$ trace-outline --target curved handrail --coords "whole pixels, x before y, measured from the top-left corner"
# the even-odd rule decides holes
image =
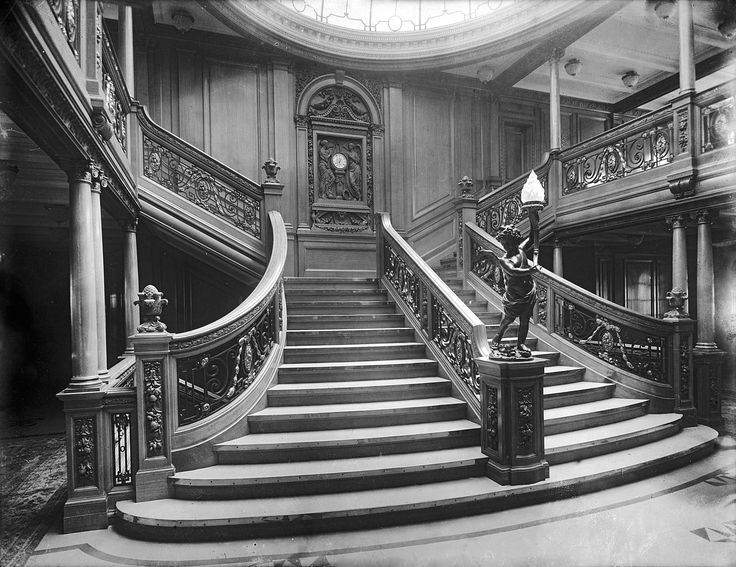
[[[378,278],[393,288],[415,317],[422,331],[440,350],[460,379],[477,396],[480,391],[478,370],[474,358],[487,358],[490,354],[485,325],[457,296],[447,285],[393,228],[388,212],[376,213],[378,268]]]
[[[144,106],[135,104],[134,108],[142,134],[141,144],[143,161],[139,174],[184,197],[257,238],[262,239],[262,226],[264,222],[264,194],[261,186],[154,122]]]
[[[281,288],[287,253],[287,236],[282,216],[276,211],[270,211],[268,217],[272,235],[271,255],[263,277],[253,291],[240,305],[224,316],[200,328],[172,335],[169,349],[176,363],[176,372],[179,394],[178,403],[179,425],[189,425],[213,413],[233,400],[256,379],[258,371],[279,338],[282,316]]]
[[[242,324],[255,317],[262,311],[269,298],[273,297],[277,290],[277,285],[283,276],[283,272],[286,260],[287,248],[287,238],[284,222],[279,212],[271,210],[268,215],[273,234],[273,241],[271,255],[265,271],[258,285],[244,301],[229,313],[213,322],[193,330],[174,334],[171,343],[171,351],[190,351],[203,344],[213,346],[224,340]]]
[[[476,215],[476,223],[490,233],[495,233],[505,224],[517,224],[526,215],[521,206],[521,191],[526,180],[530,174],[530,170],[501,186],[495,191],[484,196],[479,200]],[[547,152],[544,156],[541,164],[533,169],[545,190],[545,203],[549,198],[549,173],[556,154]]]
[[[682,372],[689,373],[692,336],[694,321],[687,319],[659,319],[638,313],[600,297],[541,267],[534,275],[538,290],[538,298],[536,322],[557,335],[614,366],[642,378],[676,387]],[[466,223],[465,230],[471,244],[471,271],[498,293],[502,293],[504,286],[503,273],[493,265],[493,259],[477,253],[480,248],[493,250],[499,258],[505,253],[499,242],[473,223]]]

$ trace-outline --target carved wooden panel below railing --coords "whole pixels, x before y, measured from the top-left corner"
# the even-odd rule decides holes
[[[674,159],[672,111],[668,108],[657,115],[657,120],[641,129],[641,124],[634,120],[629,128],[619,128],[612,134],[606,134],[567,149],[563,155],[563,179],[562,194],[566,195],[668,164]],[[582,149],[584,153],[576,155]],[[630,128],[637,128],[633,133]]]
[[[48,0],[48,3],[66,40],[76,59],[79,60],[79,42],[80,36],[79,32],[80,24],[80,0]],[[94,9],[90,2],[90,9]]]
[[[252,197],[222,182],[213,175],[143,134],[144,176],[181,196],[257,238],[261,237],[260,203]]]
[[[197,355],[177,359],[179,426],[191,424],[217,411],[235,399],[251,385],[278,338],[281,304],[278,293],[273,292],[264,310],[252,321],[244,323],[241,330],[233,335],[227,342]],[[204,337],[202,345],[213,339]]]

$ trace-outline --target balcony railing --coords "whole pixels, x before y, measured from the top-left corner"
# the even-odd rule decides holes
[[[701,143],[700,152],[705,153],[728,146],[733,146],[736,142],[736,115],[734,111],[734,92],[736,85],[732,82],[714,88],[699,94],[696,98],[696,104],[701,110]]]
[[[127,155],[128,149],[127,115],[130,111],[130,99],[115,52],[110,41],[109,33],[103,24],[102,31],[102,44],[101,48],[102,60],[102,86],[105,108],[111,123],[113,132],[123,150]]]
[[[566,195],[668,164],[673,161],[675,155],[674,146],[673,114],[671,106],[667,106],[644,116],[636,120],[617,127],[565,150],[560,155],[562,166],[562,195]]]

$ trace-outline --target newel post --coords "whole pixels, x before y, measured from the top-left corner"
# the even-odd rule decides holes
[[[168,354],[172,335],[166,332],[166,325],[159,320],[162,309],[168,302],[154,286],[148,284],[140,294],[137,303],[140,307],[142,324],[138,328],[138,333],[131,338],[136,358],[136,383],[138,434],[139,468],[135,476],[136,501],[140,502],[169,497],[170,491],[167,478],[175,473],[171,458],[171,442],[177,422],[176,361]]]
[[[684,316],[676,317],[677,309],[673,309],[665,315],[664,321],[670,324],[672,329],[667,340],[667,351],[665,355],[667,359],[668,374],[672,377],[672,384],[675,402],[674,411],[683,415],[683,427],[697,426],[696,412],[694,401],[693,344],[693,333],[695,325],[695,321]]]
[[[473,190],[473,181],[467,176],[465,176],[457,182],[460,189],[460,193],[456,199],[456,211],[458,228],[457,251],[456,257],[458,274],[464,273],[465,265],[469,267],[471,251],[466,240],[464,227],[467,222],[471,222],[475,223],[478,201]],[[466,278],[463,277],[464,286]]]
[[[532,484],[543,480],[549,476],[549,465],[545,458],[544,448],[543,397],[543,382],[545,361],[537,358],[511,362],[481,358],[475,358],[481,381],[481,405],[482,427],[481,451],[490,458],[486,466],[486,476],[502,485]]]

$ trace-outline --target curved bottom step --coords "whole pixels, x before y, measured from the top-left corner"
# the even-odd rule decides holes
[[[712,451],[718,434],[704,425],[686,429],[674,436],[641,446],[577,462],[552,466],[547,480],[532,485],[514,486],[501,486],[485,477],[348,493],[222,501],[191,501],[167,499],[144,502],[121,501],[117,503],[115,527],[123,533],[134,538],[157,541],[213,541],[217,540],[378,527],[493,511],[560,499],[631,482],[688,464]]]

